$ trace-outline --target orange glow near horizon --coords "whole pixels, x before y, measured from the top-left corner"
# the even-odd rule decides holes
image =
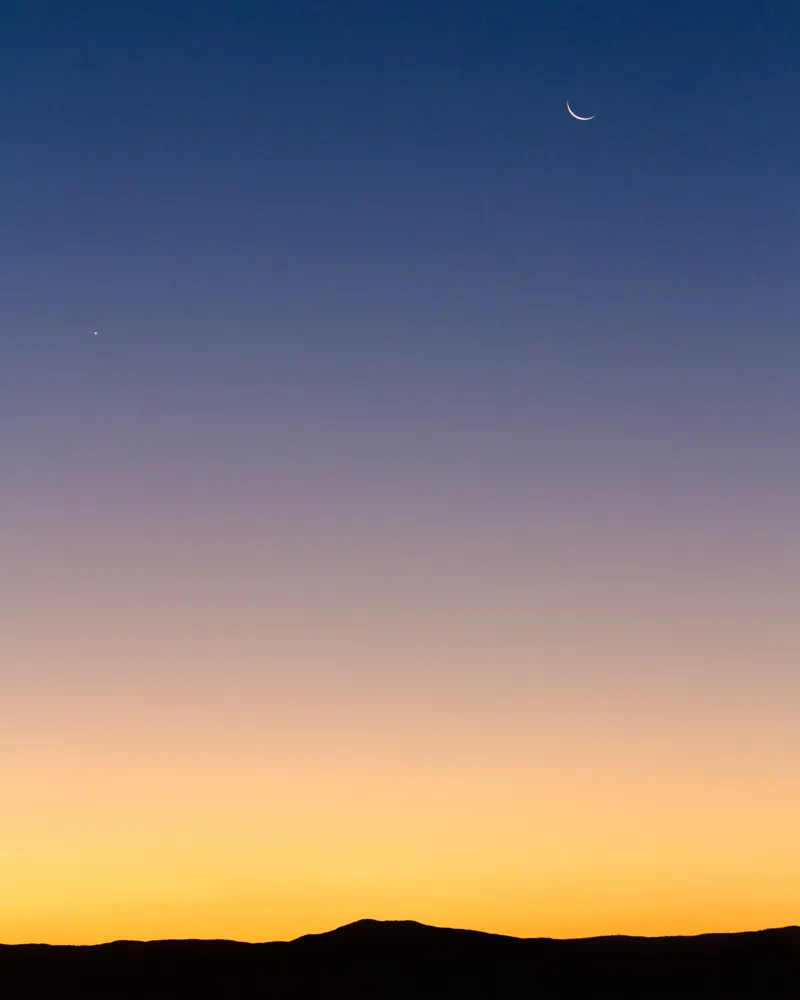
[[[118,938],[205,937],[285,939],[366,917],[408,919],[528,936],[695,933],[791,924],[800,920],[800,801],[797,795],[797,637],[785,533],[752,535],[699,507],[664,516],[659,498],[587,498],[585,508],[473,505],[399,500],[394,521],[379,505],[339,520],[288,511],[244,517],[199,498],[188,521],[176,500],[91,518],[76,510],[64,524],[27,509],[17,519],[32,526],[14,540],[2,636],[4,687],[0,715],[0,941],[95,942]]]
[[[484,689],[485,650],[458,655],[461,684],[419,661],[403,682],[369,677],[368,657],[333,676],[313,663],[313,650],[273,687],[255,674],[224,684],[212,671],[176,676],[154,663],[132,684],[130,670],[90,692],[80,681],[80,662],[73,662],[72,690],[16,691],[17,714],[4,727],[4,759],[15,764],[3,774],[4,823],[0,832],[0,940],[87,943],[119,938],[222,937],[255,940],[285,939],[366,917],[405,919],[526,936],[691,933],[747,929],[796,923],[800,870],[796,847],[800,830],[791,711],[760,721],[756,690],[748,692],[749,731],[740,727],[744,692],[698,687],[690,695],[677,683],[635,685],[616,660],[598,664],[599,679],[591,690],[577,687],[576,665],[561,659],[562,684],[544,683],[499,669],[492,690]],[[37,730],[19,723],[37,713]]]

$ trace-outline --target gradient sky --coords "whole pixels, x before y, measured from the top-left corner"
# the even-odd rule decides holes
[[[265,940],[324,930],[359,917],[404,918],[525,935],[647,934],[749,929],[800,922],[800,283],[799,10],[789,3],[360,0],[183,2],[6,0],[0,24],[0,941],[94,942],[119,937],[210,936]]]

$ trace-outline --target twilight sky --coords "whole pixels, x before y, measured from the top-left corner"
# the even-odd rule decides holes
[[[265,940],[324,930],[358,917],[403,918],[526,935],[730,931],[800,922],[800,386],[799,13],[792,4],[471,0],[89,1],[7,0],[0,24],[0,941],[91,942],[120,937],[209,936]]]

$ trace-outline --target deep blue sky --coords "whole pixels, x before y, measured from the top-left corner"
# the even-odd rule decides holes
[[[341,432],[339,450],[390,431],[424,446],[441,429],[450,449],[469,451],[483,432],[488,451],[551,431],[550,450],[630,449],[634,461],[656,450],[738,463],[744,454],[789,479],[798,418],[797,257],[800,77],[796,63],[800,16],[789,3],[383,3],[51,3],[39,1],[4,4],[0,51],[2,193],[0,351],[5,441],[22,463],[39,431],[45,461],[75,420],[75,447],[89,424],[155,441],[174,429],[176,442],[218,434],[220,449],[231,451],[282,423],[285,448],[302,450],[302,437]],[[565,111],[566,99],[594,122],[576,123]]]

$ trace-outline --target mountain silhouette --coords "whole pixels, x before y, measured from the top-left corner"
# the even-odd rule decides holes
[[[120,941],[96,946],[0,945],[0,993],[10,997],[198,998],[405,997],[513,997],[706,998],[711,997],[800,998],[800,926],[743,933],[654,938],[618,936],[565,940],[541,938],[525,939],[473,931],[433,927],[411,921],[360,920],[327,933],[303,936],[292,941],[252,944],[224,940]]]

